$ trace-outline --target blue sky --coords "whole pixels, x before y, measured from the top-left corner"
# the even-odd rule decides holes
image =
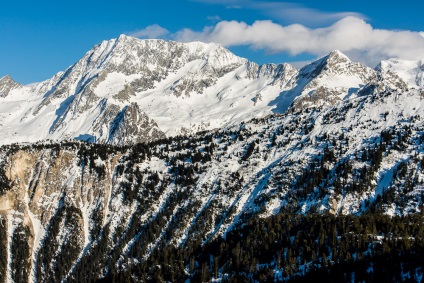
[[[343,1],[339,0],[286,2],[269,0],[265,1],[253,0],[204,0],[136,1],[125,0],[117,1],[27,1],[4,1],[0,11],[0,77],[9,74],[17,81],[24,84],[45,80],[74,63],[96,44],[106,39],[114,38],[124,33],[141,37],[157,37],[176,40],[186,40],[218,41],[238,55],[259,63],[301,61],[313,59],[333,49],[340,49],[354,59],[372,64],[377,60],[387,57],[420,57],[424,45],[417,36],[418,32],[424,31],[424,22],[420,14],[424,9],[424,3],[416,0],[392,1]],[[343,38],[344,34],[354,34],[359,33],[368,34],[359,40]],[[301,32],[293,31],[292,24],[298,24]],[[233,30],[239,37],[234,38]],[[404,33],[411,30],[415,33]],[[294,44],[298,39],[299,45]]]

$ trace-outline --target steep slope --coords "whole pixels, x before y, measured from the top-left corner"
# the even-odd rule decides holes
[[[109,135],[108,143],[117,145],[124,144],[132,144],[144,142],[148,142],[156,140],[163,139],[166,137],[164,133],[157,129],[157,125],[153,120],[152,122],[145,113],[141,111],[136,103],[132,103],[123,109],[121,114],[116,117],[111,127]],[[146,139],[147,136],[150,139]]]
[[[14,89],[21,87],[21,85],[16,82],[8,75],[4,76],[5,77],[0,78],[0,97],[5,97]]]
[[[204,132],[191,137],[176,137],[129,147],[76,143],[51,144],[47,143],[24,146],[5,146],[1,148],[0,192],[1,220],[7,224],[6,240],[0,241],[2,250],[7,250],[7,265],[1,268],[6,269],[9,278],[20,275],[23,281],[44,281],[87,282],[128,270],[133,279],[142,281],[143,268],[158,266],[157,258],[170,256],[161,253],[163,249],[179,248],[189,256],[177,264],[178,282],[190,278],[200,258],[190,258],[205,245],[221,236],[225,238],[251,219],[258,219],[284,213],[304,215],[314,213],[341,215],[360,215],[368,212],[407,216],[421,213],[423,208],[424,108],[420,91],[399,89],[389,81],[375,85],[370,82],[364,89],[373,89],[327,106],[308,107],[301,111],[291,110],[284,114],[254,120],[220,131]],[[124,121],[128,115],[145,121],[133,103],[122,115]],[[160,265],[166,275],[172,273],[162,261]],[[301,267],[292,265],[293,270],[301,273]],[[144,271],[150,274],[161,274],[152,269]],[[132,126],[121,129],[117,128],[116,134]],[[282,267],[274,266],[281,273]]]
[[[261,118],[273,113],[284,113],[292,105],[291,109],[298,110],[311,107],[332,105],[343,99],[348,99],[362,87],[374,80],[385,79],[381,68],[375,71],[358,63],[353,63],[339,51],[335,51],[303,68],[299,72],[289,64],[267,64],[261,66],[236,56],[220,45],[196,42],[186,43],[158,40],[141,40],[122,35],[118,38],[103,42],[92,49],[80,60],[63,72],[44,82],[25,86],[18,85],[9,77],[2,78],[0,84],[0,143],[27,142],[50,139],[57,140],[81,139],[105,143],[114,141],[109,136],[126,107],[136,103],[141,112],[153,122],[144,124],[147,128],[139,131],[137,136],[133,134],[120,140],[130,143],[138,141],[150,141],[160,136],[155,134],[161,132],[168,136],[187,134],[235,125],[253,118]]]
[[[167,42],[162,40],[140,40],[122,35],[116,39],[105,41],[96,46],[74,65],[47,81],[27,86],[18,86],[8,77],[2,78],[0,116],[2,144],[50,139],[59,140],[90,137],[98,142],[106,142],[111,141],[105,133],[111,131],[112,125],[127,106],[136,103],[142,112],[155,122],[155,128],[144,129],[142,133],[164,132],[167,136],[219,127],[240,122],[255,117],[263,117],[271,112],[268,102],[277,96],[285,85],[297,71],[290,65],[270,65],[259,66],[236,56],[221,46],[216,44]],[[154,136],[133,136],[132,142],[152,140]]]
[[[422,61],[412,61],[399,59],[395,58],[397,59],[393,59],[382,61],[377,67],[377,69],[384,73],[390,72],[395,74],[399,76],[402,80],[406,82],[410,88],[417,88],[422,89],[424,86],[424,65]]]
[[[348,99],[351,95],[355,94],[358,90],[372,80],[377,74],[377,72],[359,63],[352,62],[349,58],[339,51],[335,50],[326,56],[302,68],[292,82],[293,88],[287,90],[281,95],[286,99],[278,104],[278,108],[281,113],[288,108],[287,102],[293,102],[293,109],[300,110],[308,107],[325,106],[332,105],[344,99]]]

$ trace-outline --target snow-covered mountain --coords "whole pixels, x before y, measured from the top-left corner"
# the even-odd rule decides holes
[[[0,143],[31,142],[48,139],[57,140],[77,139],[94,141],[100,143],[131,143],[154,140],[161,137],[192,133],[235,125],[253,118],[261,118],[273,113],[283,113],[293,104],[296,110],[311,106],[330,105],[354,95],[364,86],[376,79],[384,79],[383,73],[398,73],[401,79],[410,82],[410,78],[405,76],[415,74],[417,80],[421,75],[419,66],[403,63],[405,67],[391,68],[396,61],[388,61],[375,70],[351,61],[339,51],[335,51],[297,71],[293,66],[286,64],[267,64],[261,66],[236,56],[220,45],[196,42],[186,43],[158,40],[141,40],[123,35],[118,38],[103,42],[92,49],[80,60],[66,70],[43,82],[24,86],[15,82],[8,76],[0,79]],[[130,105],[137,105],[140,114],[150,121],[142,126],[148,128],[121,132],[120,140],[116,140],[115,130],[122,114]],[[134,116],[129,115],[125,121],[130,124],[137,122],[127,120]],[[401,71],[408,67],[408,71]]]
[[[421,89],[424,87],[424,64],[422,60],[416,61],[404,60],[396,58],[394,59],[386,60],[381,62],[377,67],[378,70],[384,73],[390,72],[398,75],[410,88],[414,88]]]
[[[105,41],[96,46],[74,65],[45,82],[24,86],[15,84],[9,76],[0,79],[0,121],[1,143],[22,142],[30,142],[47,139],[61,140],[66,139],[89,139],[100,143],[113,142],[113,126],[124,108],[135,102],[141,111],[150,119],[154,128],[143,130],[144,135],[131,140],[127,138],[126,142],[147,141],[157,137],[149,136],[149,132],[162,132],[169,136],[216,128],[240,122],[255,117],[262,117],[271,113],[270,101],[275,98],[297,72],[292,66],[286,64],[280,65],[269,64],[261,66],[236,56],[221,46],[216,44],[167,42],[162,40],[141,40],[123,35],[116,39]],[[128,133],[135,137],[135,133]]]
[[[362,87],[372,80],[377,74],[374,70],[359,63],[355,63],[339,51],[333,51],[328,55],[306,66],[300,70],[298,75],[295,89],[290,91],[295,96],[294,101],[294,107],[297,111],[306,107],[324,105],[332,105],[356,93]]]
[[[350,60],[340,52],[334,51],[298,71],[288,64],[261,66],[238,57],[216,44],[166,42],[159,40],[141,40],[123,36],[96,46],[74,65],[45,82],[22,86],[7,76],[0,80],[0,139],[4,146],[0,147],[0,256],[0,282],[92,282],[104,278],[114,282],[149,281],[221,281],[234,275],[262,281],[266,272],[274,281],[291,279],[295,276],[340,264],[362,264],[365,273],[372,274],[379,265],[361,260],[365,257],[382,256],[392,247],[401,247],[402,254],[411,246],[416,247],[409,255],[419,255],[423,237],[419,215],[424,211],[424,108],[421,63],[395,59],[384,61],[374,70]],[[249,242],[245,251],[233,238],[246,236],[237,230],[252,226],[260,244],[256,246]],[[292,234],[276,233],[263,226],[264,221],[275,222],[273,228],[301,225]],[[325,232],[320,222],[333,223],[336,216],[342,228]],[[353,229],[358,215],[365,215],[364,232]],[[260,258],[246,262],[240,261],[244,253],[256,251]],[[414,266],[408,271],[411,277],[422,278],[423,270]],[[311,225],[310,216],[318,214],[323,215],[313,220],[315,229],[302,227],[302,220]],[[312,242],[298,251],[289,251],[291,246],[308,242]],[[213,253],[227,251],[232,257],[227,261]],[[46,139],[54,140],[18,145],[11,143]],[[288,215],[295,220],[290,224],[280,222]],[[380,219],[385,219],[392,230],[386,231]],[[95,143],[63,141],[74,138]],[[310,233],[320,235],[316,238],[304,238]],[[387,218],[371,219],[375,213]],[[401,275],[406,276],[406,267],[401,267]],[[390,221],[403,224],[395,228]]]
[[[13,90],[17,89],[21,87],[21,85],[16,82],[8,75],[4,76],[6,77],[0,78],[0,97],[5,97]]]

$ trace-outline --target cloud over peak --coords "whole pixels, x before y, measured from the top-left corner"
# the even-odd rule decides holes
[[[324,55],[335,49],[339,50],[348,55],[353,60],[361,62],[373,67],[382,60],[395,57],[412,60],[424,59],[424,33],[422,32],[376,29],[369,24],[364,19],[348,16],[326,27],[316,28],[310,28],[300,24],[295,24],[284,26],[269,20],[259,21],[249,24],[239,21],[220,21],[214,25],[208,26],[199,31],[186,28],[173,33],[158,25],[152,25],[127,35],[142,38],[164,38],[185,42],[198,41],[219,43],[226,47],[245,46],[257,50],[263,50],[269,53],[287,53],[292,55],[307,54],[318,56]]]
[[[290,23],[298,23],[309,26],[314,26],[333,23],[343,18],[350,16],[358,18],[366,19],[366,16],[360,13],[347,11],[339,12],[328,12],[306,7],[300,4],[291,2],[271,1],[247,0],[230,0],[226,1],[222,0],[191,0],[193,1],[208,4],[223,5],[227,8],[232,9],[244,9],[257,11],[267,17],[275,20],[279,22]]]
[[[235,46],[248,46],[255,49],[259,49],[274,53],[282,52],[294,55],[305,53],[320,56],[336,49],[340,50],[355,59],[370,65],[377,64],[380,60],[395,57],[407,59],[419,59],[424,58],[424,38],[421,33],[409,31],[398,31],[375,29],[363,19],[348,16],[327,27],[314,29],[298,24],[285,26],[269,21],[257,21],[250,25],[244,22],[234,21],[222,21],[213,26],[206,27],[201,31],[194,31],[190,29],[183,29],[172,35],[175,40],[182,41],[192,41],[215,42],[228,47]]]

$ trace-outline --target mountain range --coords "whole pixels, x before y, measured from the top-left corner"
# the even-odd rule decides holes
[[[46,81],[28,85],[20,85],[7,76],[0,79],[0,138],[2,144],[17,142],[32,142],[50,139],[58,141],[76,139],[101,143],[115,144],[157,140],[161,138],[236,125],[241,122],[275,113],[285,113],[293,103],[294,109],[301,109],[313,105],[329,105],[358,94],[362,87],[374,80],[383,80],[389,83],[399,83],[401,88],[422,87],[423,80],[421,63],[397,60],[383,61],[375,70],[357,63],[353,63],[341,52],[335,51],[299,70],[288,64],[268,64],[260,66],[243,58],[239,58],[223,47],[217,44],[167,42],[162,40],[142,40],[122,35],[118,38],[106,41],[96,46],[75,64]],[[119,130],[127,127],[126,131]]]
[[[353,62],[339,51],[334,51],[298,70],[287,64],[261,66],[238,57],[217,44],[167,42],[160,40],[139,40],[124,35],[96,46],[74,65],[45,82],[23,86],[6,76],[0,82],[0,218],[0,259],[0,282],[223,282],[312,280],[372,282],[422,280],[424,272],[422,265],[424,246],[423,212],[424,188],[424,120],[423,63],[397,59],[384,60],[375,69]]]

